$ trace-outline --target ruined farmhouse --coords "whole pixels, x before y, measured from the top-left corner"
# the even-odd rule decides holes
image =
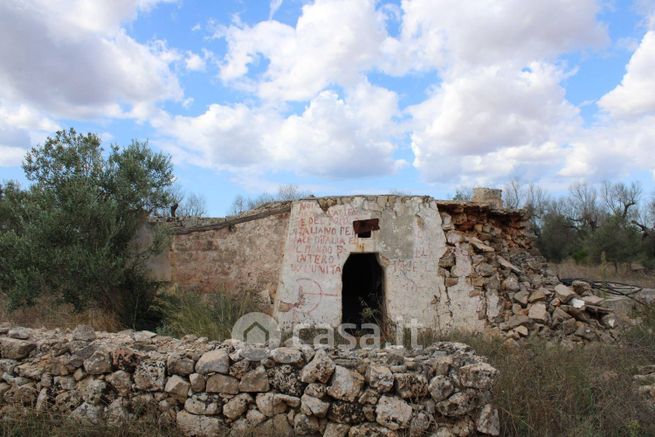
[[[169,219],[167,223],[172,229],[171,247],[151,263],[157,278],[180,287],[205,292],[258,293],[271,315],[285,328],[297,323],[338,325],[346,322],[358,324],[369,321],[388,321],[405,324],[413,319],[424,327],[444,332],[456,329],[476,331],[496,326],[517,337],[534,330],[566,326],[568,331],[576,331],[580,319],[566,310],[581,310],[565,304],[576,294],[567,295],[557,278],[549,272],[545,261],[535,253],[528,218],[525,211],[503,209],[500,190],[477,189],[472,201],[444,201],[425,196],[375,195],[311,198],[268,204],[238,216],[219,219]],[[591,312],[582,318],[586,330],[593,317],[601,329],[603,311],[593,313],[594,303],[580,300]]]

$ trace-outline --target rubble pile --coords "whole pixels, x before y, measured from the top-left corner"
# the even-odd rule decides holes
[[[611,310],[603,305],[604,298],[593,295],[591,285],[582,281],[575,281],[569,286],[562,284],[533,246],[533,238],[526,215],[507,210],[491,210],[482,206],[453,202],[447,204],[439,204],[448,248],[439,262],[440,272],[445,278],[446,288],[457,286],[463,278],[470,282],[471,296],[480,296],[482,304],[478,310],[478,318],[485,321],[494,330],[513,340],[534,336],[541,336],[571,343],[579,343],[593,341],[613,341],[616,319]]]
[[[184,435],[242,435],[249,430],[262,435],[313,435],[329,437],[348,436],[434,436],[499,435],[499,413],[491,402],[489,391],[497,371],[463,343],[440,342],[422,350],[409,351],[397,346],[381,349],[336,350],[300,344],[269,349],[232,340],[221,343],[189,335],[180,340],[144,331],[111,333],[94,332],[90,327],[79,326],[73,331],[28,329],[0,325],[0,417],[8,417],[14,408],[28,408],[66,415],[80,421],[115,424],[125,420],[136,420],[142,411],[156,411],[161,421],[175,424]]]

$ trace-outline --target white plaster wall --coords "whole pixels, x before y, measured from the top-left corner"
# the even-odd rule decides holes
[[[476,324],[481,298],[470,295],[471,287],[466,274],[470,272],[470,263],[465,253],[458,256],[457,263],[462,275],[461,284],[446,290],[443,279],[439,274],[438,262],[446,250],[446,240],[436,201],[421,197],[378,196],[374,197],[354,197],[323,211],[316,200],[304,200],[293,203],[284,250],[284,256],[274,310],[275,317],[286,329],[295,323],[325,323],[335,326],[341,323],[342,269],[350,253],[377,253],[385,273],[385,305],[388,316],[393,322],[402,317],[404,324],[414,319],[427,328],[448,330],[461,325]],[[378,217],[381,230],[373,232],[370,239],[358,239],[353,230],[352,221]]]

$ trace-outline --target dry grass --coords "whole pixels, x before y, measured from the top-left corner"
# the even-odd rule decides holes
[[[166,424],[160,423],[156,415],[148,415],[136,420],[126,422],[116,426],[99,425],[73,420],[65,416],[50,414],[22,411],[0,417],[0,437],[64,437],[77,436],[104,437],[123,436],[127,437],[146,436],[171,437],[179,435],[179,433],[172,424]]]
[[[655,411],[636,393],[632,378],[638,365],[652,363],[653,349],[642,344],[627,343],[618,345],[596,344],[583,348],[571,350],[542,339],[536,339],[517,348],[505,345],[501,339],[477,335],[455,334],[447,339],[468,343],[500,371],[493,392],[493,398],[501,414],[502,436],[655,436]]]
[[[568,260],[558,264],[550,264],[557,275],[561,278],[581,278],[598,281],[613,281],[631,284],[647,288],[655,288],[655,273],[644,271],[632,271],[629,264],[620,264],[616,266],[612,264],[591,265],[579,264],[572,261]]]
[[[5,299],[0,295],[0,321],[6,321],[16,325],[34,328],[45,328],[49,329],[60,328],[73,328],[80,324],[87,324],[100,331],[114,332],[124,329],[116,316],[110,312],[97,308],[90,308],[80,312],[75,311],[72,305],[63,303],[52,297],[44,296],[39,298],[33,306],[19,308],[12,311],[8,310]]]
[[[178,337],[190,334],[221,341],[231,337],[232,327],[241,316],[248,313],[261,311],[261,307],[254,293],[246,292],[236,296],[223,292],[207,294],[185,291],[175,291],[167,294],[165,298],[161,298],[161,306],[164,317],[162,326],[157,329],[160,334]]]

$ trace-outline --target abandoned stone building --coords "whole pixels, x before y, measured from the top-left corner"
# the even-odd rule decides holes
[[[272,203],[238,216],[220,219],[168,220],[173,232],[169,250],[152,262],[157,278],[187,290],[192,289],[204,292],[257,293],[265,304],[267,310],[284,328],[298,322],[336,326],[345,322],[389,321],[405,324],[413,319],[424,327],[441,331],[457,329],[480,331],[491,326],[527,334],[522,324],[539,330],[541,325],[559,325],[572,316],[553,313],[559,302],[552,306],[559,280],[549,272],[546,263],[533,253],[533,240],[525,211],[503,209],[499,190],[477,189],[472,201],[443,201],[424,196],[379,195],[312,198]]]

